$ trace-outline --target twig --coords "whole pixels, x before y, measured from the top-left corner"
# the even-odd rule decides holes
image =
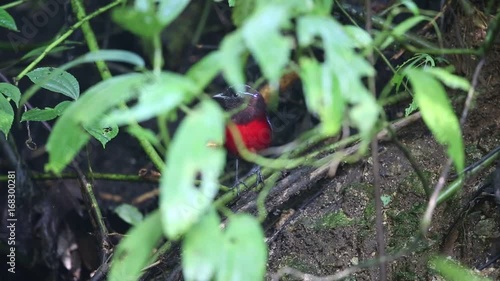
[[[374,180],[373,185],[375,205],[377,248],[379,258],[385,256],[385,236],[383,224],[383,218],[382,209],[383,205],[381,199],[381,186],[380,171],[378,153],[378,140],[374,136],[371,142],[371,147],[373,166],[373,172]],[[371,0],[365,0],[366,20],[365,30],[370,34],[372,33],[372,11]],[[387,275],[386,262],[382,260],[379,266],[379,277],[381,281],[387,280]],[[368,76],[368,86],[371,93],[376,99],[376,84],[374,76]],[[368,52],[368,59],[371,65],[375,66],[375,59],[373,53],[373,49],[370,48]]]
[[[3,5],[0,6],[0,8],[5,10],[13,7],[17,6],[26,2],[28,2],[28,0],[19,0],[17,1],[16,1]]]
[[[92,173],[92,178],[99,180],[119,181],[142,182],[158,182],[158,179],[151,177],[144,177],[136,175],[121,174],[105,173]],[[74,173],[64,173],[60,175],[57,175],[45,173],[34,173],[31,178],[35,180],[45,180],[68,179],[73,179],[78,178],[78,175]],[[0,176],[0,182],[7,181],[7,176]],[[86,177],[90,176],[90,174],[85,174]]]
[[[458,191],[461,186],[463,185],[464,181],[476,175],[483,170],[493,164],[496,159],[500,157],[500,146],[498,146],[478,161],[468,167],[464,169],[463,178],[459,177],[454,181],[448,185],[448,188],[443,191],[439,196],[437,200],[437,204],[439,205],[447,200]]]

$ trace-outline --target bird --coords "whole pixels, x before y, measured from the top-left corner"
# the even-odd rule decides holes
[[[238,185],[240,182],[238,178],[238,163],[240,155],[236,141],[237,137],[233,133],[230,128],[234,125],[241,137],[242,143],[249,151],[256,153],[271,146],[272,136],[272,128],[267,111],[266,102],[260,93],[246,84],[242,90],[238,90],[231,86],[221,93],[214,95],[213,99],[221,106],[223,110],[231,114],[231,118],[225,128],[225,141],[224,145],[227,151],[236,157],[236,180],[235,185]]]

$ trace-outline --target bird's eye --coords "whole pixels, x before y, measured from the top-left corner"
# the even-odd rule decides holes
[[[230,87],[226,89],[225,94],[228,97],[237,97],[237,95],[233,87]]]

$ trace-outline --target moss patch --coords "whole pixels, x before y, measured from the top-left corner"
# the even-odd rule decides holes
[[[349,218],[342,210],[327,214],[318,219],[314,225],[313,229],[334,229],[340,227],[348,226],[354,224],[356,220]]]

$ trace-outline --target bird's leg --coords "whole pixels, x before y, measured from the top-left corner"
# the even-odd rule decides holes
[[[235,188],[237,189],[237,193],[239,193],[239,185],[241,184],[247,188],[248,190],[248,187],[244,182],[239,180],[239,160],[240,159],[236,158],[235,167],[236,167],[235,172],[235,184],[234,182],[233,188]]]
[[[252,168],[252,170],[246,175],[248,176],[252,176],[250,175],[256,174],[257,178],[256,181],[256,185],[259,185],[260,183],[264,183],[264,179],[263,179],[261,171],[261,167],[257,165],[256,166]]]

